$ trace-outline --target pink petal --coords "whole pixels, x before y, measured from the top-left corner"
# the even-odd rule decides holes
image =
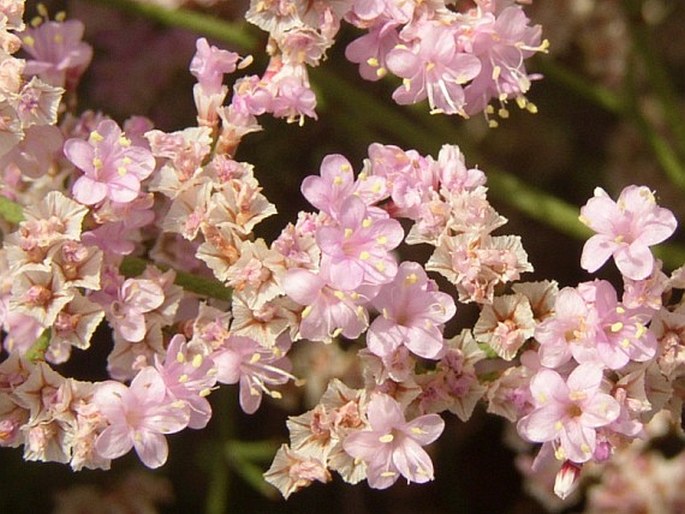
[[[584,245],[581,257],[581,267],[587,271],[592,273],[599,269],[611,256],[618,249],[618,244],[608,237],[602,234],[596,234],[589,239]]]
[[[109,426],[102,431],[95,442],[95,449],[98,454],[106,458],[113,459],[120,457],[129,452],[133,446],[133,442],[129,430],[128,426],[117,424]]]
[[[413,439],[423,446],[427,445],[435,441],[440,436],[444,429],[445,424],[443,419],[438,414],[429,414],[416,418],[407,424],[404,430]]]
[[[83,175],[76,180],[72,187],[72,195],[76,200],[85,205],[93,205],[105,199],[107,195],[108,189],[106,185],[100,182],[98,182],[85,175]]]
[[[399,403],[395,399],[388,395],[384,394],[376,394],[371,399],[368,406],[368,417],[371,427],[376,431],[384,433],[388,433],[394,428],[405,424],[405,418]]]
[[[143,463],[148,467],[152,469],[160,467],[166,463],[168,455],[168,445],[165,437],[161,434],[148,431],[138,431],[134,440],[134,445],[137,453]]]
[[[619,271],[626,277],[633,280],[642,280],[648,277],[652,273],[654,266],[654,258],[648,246],[635,242],[628,246],[624,246],[615,252],[614,257]]]
[[[411,439],[407,439],[402,442],[401,446],[393,452],[393,462],[401,474],[410,481],[418,483],[424,483],[434,479],[434,470],[432,462],[429,456],[421,446]]]

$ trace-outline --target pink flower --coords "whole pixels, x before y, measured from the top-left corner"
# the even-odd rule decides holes
[[[99,303],[107,306],[107,319],[115,330],[119,332],[124,339],[130,342],[141,342],[147,332],[145,315],[161,306],[164,302],[165,297],[164,292],[160,286],[151,280],[130,278],[124,281],[113,295],[98,291],[90,297]]]
[[[337,154],[332,154],[324,157],[320,167],[320,176],[313,175],[305,178],[302,183],[301,190],[306,199],[316,208],[328,214],[337,220],[341,212],[341,204],[354,192],[354,178],[351,164],[344,156]]]
[[[341,334],[350,339],[355,339],[368,327],[368,312],[363,306],[367,301],[369,296],[374,296],[378,288],[368,287],[363,288],[367,294],[361,294],[356,291],[347,293],[329,285],[324,277],[303,269],[292,269],[284,276],[284,288],[288,296],[299,304],[305,306],[301,314],[300,334],[303,338],[320,341],[327,341]]]
[[[566,381],[557,372],[549,369],[542,369],[531,379],[530,388],[535,404],[534,410],[520,420],[517,427],[520,434],[527,439],[534,442],[554,442],[558,459],[567,459],[576,463],[587,462],[594,454],[596,447],[597,429],[611,424],[620,415],[620,406],[614,398],[600,391],[603,375],[602,369],[594,364],[581,364],[571,372]]]
[[[465,100],[462,85],[477,76],[481,69],[481,63],[477,57],[459,51],[456,42],[456,30],[452,27],[436,21],[434,22],[423,22],[416,30],[419,41],[411,48],[398,44],[386,57],[387,65],[391,72],[404,79],[403,84],[394,92],[393,97],[399,104],[417,103],[427,97],[432,112],[451,114],[459,113],[465,116],[464,110]]]
[[[651,319],[653,311],[647,307],[640,307],[633,309],[628,309],[619,303],[615,289],[608,281],[596,281],[589,284],[580,284],[585,287],[581,291],[584,296],[592,296],[597,323],[593,326],[593,331],[588,334],[589,340],[596,345],[598,355],[604,365],[611,369],[620,369],[630,361],[644,362],[652,358],[656,354],[657,344],[655,335],[645,327]]]
[[[46,21],[34,28],[29,28],[22,34],[23,48],[33,59],[27,59],[25,73],[29,75],[37,75],[43,80],[54,86],[66,86],[71,89],[75,87],[78,80],[90,63],[93,51],[90,45],[82,41],[84,26],[82,22],[77,20],[69,20],[64,22],[52,21]]]
[[[633,280],[641,280],[646,278],[652,273],[654,266],[654,258],[649,247],[665,240],[673,234],[677,225],[676,219],[668,209],[657,206],[654,196],[647,187],[631,185],[625,188],[620,194],[617,202],[614,202],[602,188],[595,188],[594,195],[581,210],[580,220],[597,233],[585,243],[581,259],[581,266],[591,273],[597,271],[612,255],[619,270],[626,277]]]
[[[439,358],[444,349],[442,330],[445,323],[457,312],[454,302],[448,294],[437,291],[437,285],[428,278],[424,270],[418,263],[405,262],[400,265],[399,270],[393,282],[384,286],[372,303],[383,314],[374,320],[367,334],[367,344],[371,352],[381,357],[392,352],[403,345],[416,355],[431,359]]]
[[[399,39],[397,31],[398,23],[394,20],[375,25],[368,33],[351,42],[347,47],[345,51],[346,58],[352,62],[359,64],[359,73],[365,79],[371,81],[376,81],[384,77],[387,73],[386,55],[399,43]]]
[[[230,384],[240,383],[240,404],[243,411],[248,414],[253,414],[260,406],[263,392],[275,398],[281,398],[280,392],[269,390],[268,385],[281,385],[294,378],[288,371],[290,367],[290,360],[285,356],[292,343],[287,335],[280,337],[272,348],[265,348],[252,338],[240,336],[232,336],[216,351],[211,356],[217,368],[217,379],[219,383]]]
[[[141,189],[140,182],[145,179],[155,170],[155,160],[150,151],[142,147],[134,146],[129,139],[125,137],[118,125],[113,120],[102,120],[90,134],[88,141],[76,138],[69,139],[64,146],[64,153],[71,162],[85,174],[75,181],[72,191],[74,198],[82,204],[91,205],[98,203],[107,198],[115,202],[127,203],[136,199]]]
[[[400,244],[404,235],[403,230],[398,221],[388,218],[372,218],[364,202],[355,196],[351,196],[341,204],[340,226],[324,226],[317,231],[316,240],[322,251],[329,259],[327,263],[330,274],[330,282],[332,286],[345,290],[354,290],[363,283],[377,285],[390,282],[397,271],[397,264],[390,251]]]
[[[212,414],[211,406],[206,398],[216,383],[216,369],[212,360],[198,353],[193,354],[189,351],[188,346],[182,334],[176,334],[171,340],[167,349],[166,357],[163,363],[155,354],[155,366],[162,377],[169,393],[176,399],[185,402],[189,407],[190,416],[188,426],[194,429],[200,429],[206,426]]]
[[[375,394],[369,402],[367,412],[370,429],[352,433],[343,440],[343,448],[350,456],[363,460],[367,465],[367,478],[370,488],[383,489],[391,486],[401,475],[411,482],[424,483],[433,479],[434,470],[431,459],[422,447],[431,443],[439,437],[444,428],[444,421],[436,414],[423,415],[409,422],[406,421],[400,404],[393,398],[385,394]]]
[[[92,400],[110,424],[98,437],[95,443],[96,450],[103,457],[113,459],[122,456],[134,448],[144,464],[151,468],[158,468],[166,462],[168,454],[168,445],[163,435],[178,432],[187,426],[189,418],[187,405],[183,402],[176,402],[168,397],[163,379],[153,367],[146,367],[138,373],[129,387],[114,381],[108,381],[98,385]]]
[[[472,26],[466,25],[460,38],[467,50],[480,60],[481,66],[478,74],[464,90],[466,114],[471,115],[484,111],[491,99],[497,99],[501,104],[514,97],[519,105],[535,112],[534,104],[529,105],[524,95],[530,88],[531,80],[539,77],[527,73],[524,61],[537,52],[546,50],[548,43],[541,40],[541,29],[539,25],[529,26],[530,21],[520,6],[509,6],[496,15],[481,10],[481,16],[472,18]],[[502,106],[501,115],[506,116],[506,110]]]
[[[191,74],[197,78],[199,83],[206,94],[212,94],[221,92],[223,79],[223,75],[233,73],[240,58],[238,54],[230,51],[220,49],[212,45],[210,46],[206,38],[199,38],[196,42],[196,52],[192,59],[189,67]]]
[[[577,290],[573,288],[564,288],[559,292],[554,305],[554,315],[543,320],[535,329],[535,338],[540,344],[539,352],[541,365],[548,367],[556,368],[566,363],[574,356],[577,361],[582,362],[584,354],[588,352],[583,343],[586,339],[587,319],[596,319],[595,315],[591,314],[592,310]],[[594,356],[594,350],[590,350]]]

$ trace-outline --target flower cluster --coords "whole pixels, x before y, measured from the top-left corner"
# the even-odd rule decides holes
[[[524,60],[547,49],[549,42],[541,40],[541,26],[532,26],[523,9],[512,1],[477,0],[471,9],[457,11],[452,1],[408,2],[349,0],[306,2],[302,0],[270,1],[252,0],[246,18],[270,34],[269,50],[272,65],[257,87],[251,88],[247,96],[278,116],[314,116],[315,99],[309,87],[306,65],[317,66],[333,43],[343,20],[367,33],[347,45],[345,56],[358,65],[361,77],[374,82],[390,73],[401,79],[403,84],[394,91],[393,98],[398,104],[413,104],[427,99],[432,113],[458,114],[467,117],[485,111],[486,116],[496,113],[503,118],[508,117],[507,102],[514,99],[520,107],[536,113],[536,106],[525,97],[532,80],[540,77],[526,71]],[[277,106],[269,107],[264,103],[275,90],[291,97],[290,110],[283,111]],[[497,126],[497,120],[490,119],[491,126]],[[497,111],[490,103],[494,100],[498,105]]]

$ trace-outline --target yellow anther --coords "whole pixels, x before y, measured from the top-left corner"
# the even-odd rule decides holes
[[[194,368],[198,368],[202,365],[203,361],[203,359],[202,355],[198,354],[194,356],[192,360],[192,365]]]
[[[414,273],[412,273],[406,276],[404,281],[406,285],[410,286],[416,284],[418,280],[418,276]]]
[[[488,124],[489,128],[497,128],[499,125],[497,121],[495,120],[488,120]]]
[[[395,439],[394,438],[393,434],[389,433],[387,434],[385,434],[378,438],[381,443],[389,443],[393,441]]]
[[[178,352],[176,356],[176,360],[178,363],[182,363],[185,362],[185,356],[180,352]]]
[[[625,325],[621,322],[620,321],[613,323],[610,327],[610,329],[612,333],[616,333],[622,330],[624,326]]]
[[[249,362],[250,364],[254,364],[261,360],[261,356],[259,353],[255,352],[251,357]]]
[[[343,180],[342,177],[338,176],[335,176],[333,183],[335,186],[339,186],[343,184]]]
[[[118,174],[123,177],[124,176],[127,174],[127,170],[126,167],[122,166],[119,166],[117,169]]]
[[[344,300],[346,298],[345,293],[339,290],[337,290],[333,292],[333,294],[336,298],[340,300]]]
[[[376,71],[376,75],[378,78],[382,78],[387,75],[387,69],[384,67],[378,67]]]
[[[412,427],[410,430],[413,434],[420,435],[426,434],[427,432],[421,428],[419,427]]]
[[[538,109],[536,105],[534,103],[530,102],[529,101],[526,105],[526,108],[528,112],[532,114],[536,114],[538,113]]]
[[[371,57],[366,60],[367,64],[372,67],[378,67],[380,63],[379,63],[378,59],[374,57]]]
[[[186,374],[183,374],[179,377],[178,382],[182,384],[188,382],[189,378],[190,377]]]
[[[35,39],[33,37],[29,36],[25,36],[23,39],[24,46],[25,45],[29,47],[33,47],[35,43]]]
[[[64,11],[60,11],[54,16],[54,20],[60,22],[64,22],[66,19],[66,12]]]
[[[647,331],[646,327],[642,324],[637,322],[636,327],[636,331],[635,336],[636,338],[640,338],[645,335]]]
[[[98,132],[94,130],[90,133],[89,138],[89,142],[93,143],[97,143],[103,141],[104,137]]]
[[[378,245],[383,245],[387,244],[388,240],[386,236],[383,235],[376,238],[376,241]]]
[[[364,261],[369,259],[370,257],[370,255],[368,251],[362,251],[359,256],[360,260]]]
[[[301,318],[304,319],[310,314],[312,310],[312,306],[306,306],[303,310],[301,314]]]
[[[383,272],[386,270],[386,267],[384,263],[382,262],[377,262],[374,266],[376,270],[382,273]]]
[[[131,140],[128,138],[122,135],[119,139],[119,144],[124,147],[128,147],[131,146]]]
[[[96,169],[100,169],[103,167],[103,163],[101,159],[97,157],[95,157],[92,162],[94,168]]]
[[[371,227],[372,223],[372,222],[371,218],[365,218],[362,222],[362,226],[363,228],[367,228]]]
[[[499,66],[494,66],[492,72],[492,80],[496,81],[499,79],[501,72],[501,67]]]
[[[631,346],[629,339],[625,338],[620,342],[620,344],[622,347],[627,349],[628,348]]]
[[[505,108],[501,108],[498,110],[498,114],[501,118],[506,119],[509,117],[509,111]]]
[[[198,392],[199,396],[204,397],[209,396],[211,392],[211,389],[209,388],[203,388],[199,393]]]
[[[354,233],[353,229],[349,228],[345,228],[344,233],[344,237],[345,239],[349,239],[353,234]]]
[[[381,477],[386,478],[393,477],[397,475],[397,473],[395,472],[389,471],[385,471],[380,474]]]

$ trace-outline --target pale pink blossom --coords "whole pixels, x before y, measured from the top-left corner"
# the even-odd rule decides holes
[[[76,138],[66,140],[64,147],[64,153],[71,162],[84,173],[75,182],[71,191],[75,199],[86,205],[93,205],[107,199],[117,202],[127,203],[136,199],[141,189],[140,182],[148,177],[153,172],[155,165],[154,156],[145,148],[133,145],[125,136],[117,124],[112,119],[99,122],[95,130],[91,132],[88,141]]]
[[[240,405],[244,412],[251,415],[260,407],[263,392],[274,398],[280,398],[281,394],[277,391],[271,389],[267,386],[281,385],[295,378],[289,373],[290,362],[286,355],[292,343],[286,333],[279,338],[276,344],[270,348],[262,347],[255,339],[239,336],[231,336],[221,347],[210,355],[216,366],[218,382],[226,384],[240,384]]]
[[[607,426],[617,419],[620,413],[620,406],[615,399],[601,390],[603,375],[602,369],[594,364],[581,364],[565,379],[555,371],[548,369],[542,369],[531,379],[530,388],[535,404],[534,410],[519,421],[517,427],[522,436],[533,442],[552,442],[555,446],[558,459],[567,459],[576,463],[583,463],[592,458],[597,446],[597,429]]]
[[[343,442],[343,448],[349,455],[367,462],[367,480],[371,488],[384,489],[394,484],[401,475],[411,482],[424,483],[433,479],[433,463],[423,447],[438,439],[444,428],[444,421],[436,414],[427,414],[407,422],[400,404],[393,398],[385,394],[376,394],[369,400],[367,411],[369,429],[350,433]]]
[[[316,236],[317,242],[322,251],[328,258],[327,262],[332,286],[344,290],[354,290],[363,284],[378,285],[390,282],[397,272],[397,263],[390,252],[400,244],[404,236],[401,225],[396,220],[389,218],[373,218],[364,202],[355,196],[349,196],[341,206],[340,224],[336,226],[324,226],[319,229]]]
[[[372,352],[381,357],[404,345],[416,355],[431,359],[439,358],[443,352],[444,348],[442,332],[444,324],[456,314],[456,306],[450,296],[437,290],[437,285],[428,278],[424,270],[417,262],[402,262],[393,282],[383,286],[372,302],[373,306],[382,314],[372,322],[367,335],[367,345]]]
[[[217,371],[211,358],[204,356],[200,353],[192,353],[182,334],[176,334],[169,343],[164,362],[155,354],[155,366],[165,383],[168,393],[176,399],[186,403],[189,408],[189,416],[188,427],[195,429],[200,429],[206,426],[212,414],[211,406],[206,398],[214,387],[217,379]]]
[[[589,272],[596,272],[612,255],[619,270],[627,279],[638,280],[645,279],[652,273],[655,261],[649,247],[662,242],[672,235],[676,228],[677,222],[670,210],[657,206],[655,196],[647,187],[631,185],[625,188],[620,194],[618,199],[615,203],[602,188],[595,188],[594,195],[581,210],[581,221],[597,233],[585,243],[581,259],[581,266]]]
[[[92,299],[106,306],[107,318],[117,332],[126,340],[132,342],[140,342],[146,334],[146,315],[163,304],[165,298],[163,290],[158,284],[151,280],[130,278],[123,281],[112,296],[99,292],[91,296]]]
[[[437,21],[416,22],[415,33],[417,40],[410,45],[399,44],[386,55],[386,63],[389,70],[403,79],[403,84],[394,92],[393,97],[399,104],[407,104],[416,103],[428,97],[431,112],[451,114],[457,113],[466,116],[464,109],[465,99],[463,85],[478,75],[481,70],[481,61],[473,55],[461,51],[457,45],[457,33],[454,26],[444,24]]]
[[[187,404],[169,397],[163,379],[154,367],[146,367],[137,374],[129,387],[114,381],[107,381],[97,385],[92,399],[109,424],[98,437],[95,444],[97,452],[104,457],[112,459],[120,457],[134,448],[143,463],[150,468],[160,467],[166,462],[168,454],[168,445],[164,435],[178,432],[188,426],[189,416]]]
[[[79,20],[68,20],[63,22],[53,21],[46,21],[35,27],[27,28],[21,36],[24,50],[32,57],[27,60],[25,72],[30,75],[37,75],[50,84],[58,86],[65,86],[69,89],[74,89],[80,77],[88,66],[92,58],[93,51],[90,45],[82,41],[85,25]]]

